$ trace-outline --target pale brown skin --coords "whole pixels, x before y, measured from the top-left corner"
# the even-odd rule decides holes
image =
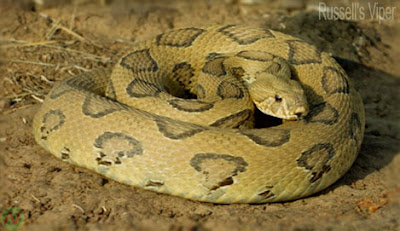
[[[150,190],[195,200],[219,203],[257,203],[292,200],[313,194],[331,185],[347,171],[355,160],[363,139],[365,119],[361,98],[344,71],[329,55],[294,37],[270,30],[236,26],[216,26],[205,28],[190,28],[172,31],[158,36],[153,40],[138,44],[115,65],[110,76],[106,70],[98,70],[68,79],[56,85],[49,94],[34,119],[33,128],[36,141],[54,155],[63,160],[92,170],[119,182]],[[251,98],[267,112],[291,119],[294,115],[302,119],[270,128],[256,129],[235,129],[249,127],[254,107]],[[198,99],[180,99],[174,96],[186,90],[198,95]],[[261,87],[269,82],[268,91]],[[293,76],[296,81],[289,79],[284,76]],[[280,59],[291,68],[285,68]],[[249,85],[249,94],[244,85]],[[238,76],[249,82],[244,83]]]
[[[268,74],[260,77],[248,86],[251,99],[260,111],[266,114],[283,119],[290,120],[298,120],[305,117],[308,113],[308,103],[303,89],[297,81],[288,79],[284,79]]]

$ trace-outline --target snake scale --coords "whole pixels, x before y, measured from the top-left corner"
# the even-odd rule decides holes
[[[177,29],[159,35],[153,39],[139,43],[128,53],[122,57],[112,69],[100,69],[74,76],[55,84],[34,118],[33,125],[36,142],[62,160],[91,170],[122,183],[146,189],[194,200],[218,203],[258,203],[294,200],[316,193],[334,183],[350,168],[358,153],[363,139],[365,118],[362,100],[344,70],[327,53],[318,51],[315,47],[297,38],[272,30],[232,25]],[[254,106],[256,102],[273,107],[267,109],[288,119],[279,125],[262,128],[253,128]],[[261,83],[258,78],[274,79],[284,79],[288,85],[293,80],[301,87],[298,94],[293,94],[275,81]],[[257,86],[256,93],[253,97],[252,86]],[[294,121],[292,115],[301,118]]]

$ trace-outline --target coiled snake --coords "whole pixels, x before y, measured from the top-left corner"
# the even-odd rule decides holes
[[[42,106],[35,116],[33,125],[35,140],[43,147],[61,160],[90,169],[116,181],[150,190],[195,200],[219,203],[260,203],[292,200],[310,195],[327,187],[343,176],[353,163],[362,144],[365,120],[363,104],[359,93],[355,90],[343,69],[327,54],[297,38],[271,30],[231,25],[200,28],[190,28],[175,30],[159,35],[152,40],[139,43],[110,70],[96,70],[69,78],[55,85],[46,98]],[[267,128],[253,128],[254,103],[265,113],[296,121],[285,121],[280,125]]]

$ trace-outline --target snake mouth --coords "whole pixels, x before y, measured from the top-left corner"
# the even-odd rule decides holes
[[[295,114],[293,115],[288,115],[281,119],[283,119],[293,121],[297,121],[301,119],[301,116],[299,116]]]
[[[303,107],[298,107],[295,111],[294,115],[297,117],[296,120],[301,120],[305,118],[307,116],[308,112],[308,107],[307,107],[301,106]]]
[[[298,121],[304,119],[308,113],[308,109],[307,108],[302,106],[303,107],[299,107],[293,112],[295,113],[289,113],[281,119],[284,119],[294,121]]]
[[[308,113],[308,107],[306,106],[301,105],[294,108],[290,106],[287,104],[285,99],[282,100],[280,104],[276,104],[274,100],[270,99],[266,99],[262,101],[259,101],[253,100],[254,103],[259,110],[263,113],[270,116],[285,120],[295,121],[304,119],[304,118]]]

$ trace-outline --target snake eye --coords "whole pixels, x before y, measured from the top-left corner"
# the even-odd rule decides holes
[[[282,99],[277,93],[275,96],[275,101],[277,102],[281,102],[282,100]]]

